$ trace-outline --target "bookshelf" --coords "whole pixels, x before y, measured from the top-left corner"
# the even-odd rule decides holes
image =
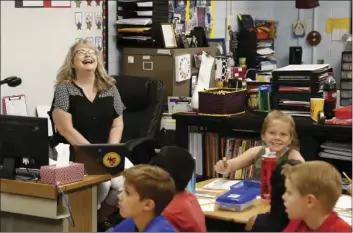
[[[226,140],[230,138],[235,138],[239,140],[259,141],[262,123],[266,115],[262,114],[248,113],[231,117],[220,117],[200,116],[190,113],[177,113],[172,115],[172,118],[176,120],[175,141],[177,145],[186,149],[190,148],[189,142],[192,142],[189,132],[190,127],[200,129],[197,133],[202,135],[202,142],[199,149],[202,148],[195,157],[202,161],[196,160],[196,167],[199,167],[198,163],[202,163],[202,174],[198,174],[198,180],[203,180],[215,177],[212,169],[215,162],[222,158],[224,151],[222,145],[222,140]],[[352,141],[352,126],[328,125],[321,125],[313,122],[310,118],[302,117],[294,117],[300,146],[300,151],[305,160],[323,160],[328,161],[334,165],[339,171],[345,171],[350,177],[352,172],[351,167],[353,162],[336,159],[321,158],[318,155],[321,150],[321,144],[327,141],[331,141],[347,143]],[[196,153],[193,149],[192,154]]]
[[[342,51],[341,66],[341,70],[340,89],[340,105],[343,106],[351,105],[352,103],[352,51],[344,51],[343,53]]]

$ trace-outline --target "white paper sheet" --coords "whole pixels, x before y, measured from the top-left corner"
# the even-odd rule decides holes
[[[209,89],[210,84],[211,72],[213,65],[214,61],[213,57],[204,52],[202,52],[201,65],[200,65],[198,78],[192,98],[191,105],[193,109],[198,109],[199,105],[199,92],[205,90]]]
[[[202,205],[201,208],[203,212],[213,212],[215,208],[215,204],[208,204],[206,205]]]
[[[345,209],[350,208],[352,208],[352,197],[347,195],[342,195],[338,200],[335,206],[335,208]]]
[[[26,7],[43,7],[44,5],[44,1],[42,0],[23,0],[23,6]]]
[[[54,149],[56,149],[58,153],[56,166],[59,167],[64,167],[69,165],[70,161],[69,162],[70,157],[70,153],[69,146],[70,145],[61,143]]]
[[[57,1],[52,0],[51,2],[51,6],[54,7],[71,7],[71,1],[69,0],[65,0],[67,1],[63,0]]]
[[[17,95],[19,96],[15,96],[5,97],[3,98],[4,110],[6,110],[6,114],[9,115],[24,116],[28,116],[27,110],[26,99],[24,95]]]
[[[325,68],[329,66],[329,64],[305,64],[301,65],[290,65],[280,68],[273,70],[276,71],[312,71],[319,70]]]
[[[216,179],[203,187],[203,188],[208,189],[215,189],[230,190],[230,187],[235,184],[239,182],[238,180],[232,180],[220,179]]]
[[[200,205],[200,206],[210,204],[214,204],[215,200],[210,199],[212,200],[208,199],[198,199],[198,201]]]
[[[333,28],[331,35],[331,40],[334,41],[342,41],[342,38],[345,33],[346,33],[346,29],[342,28],[343,29],[339,28]]]

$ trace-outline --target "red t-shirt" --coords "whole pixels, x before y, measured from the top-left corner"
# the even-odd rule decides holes
[[[164,210],[162,214],[169,222],[171,224],[175,227],[177,231],[184,232],[207,232],[204,213],[203,212],[196,197],[188,191],[184,191],[175,195],[173,199],[169,204]]]
[[[309,229],[304,221],[298,220],[294,220],[290,221],[289,225],[285,228],[283,232],[352,232],[352,227],[338,216],[336,212],[332,212],[327,219],[323,222],[321,226],[314,230]]]

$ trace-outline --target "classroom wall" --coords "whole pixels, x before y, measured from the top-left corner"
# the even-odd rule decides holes
[[[232,1],[230,7],[228,2],[228,6],[226,1],[216,1],[216,27],[220,35],[225,35],[226,32],[224,27],[227,15],[231,14],[226,8],[231,9],[232,21],[232,26],[233,30],[237,30],[237,14],[250,14],[255,19],[272,19],[279,21],[277,33],[277,37],[275,41],[275,55],[278,60],[278,68],[289,64],[289,47],[298,45],[303,47],[303,63],[316,63],[318,59],[323,59],[333,67],[336,80],[340,82],[340,74],[341,54],[343,50],[342,41],[331,41],[331,34],[327,34],[325,29],[326,25],[326,19],[330,17],[350,17],[351,11],[350,1],[320,1],[320,6],[314,9],[303,9],[299,10],[295,8],[295,1]],[[297,39],[292,36],[292,25],[293,21],[298,19],[298,11],[299,13],[299,19],[305,21],[307,33],[314,29],[320,32],[322,36],[322,40],[320,44],[314,48],[308,45],[305,38]],[[224,29],[222,32],[220,28]]]
[[[75,12],[102,12],[102,8],[95,6],[94,0],[91,7],[87,7],[86,1],[82,1],[80,8],[76,8],[73,1],[74,6],[71,8],[14,8],[14,1],[1,1],[1,79],[11,76],[17,76],[21,77],[23,82],[19,87],[13,88],[3,85],[1,88],[1,97],[11,95],[26,94],[27,107],[29,115],[35,115],[35,105],[50,105],[52,100],[54,83],[56,77],[57,71],[63,62],[70,46],[74,43],[76,38],[83,37],[97,37],[102,36],[102,31],[95,29],[96,25],[92,25],[92,31],[88,30],[83,26],[81,31],[78,31],[75,22]]]
[[[23,79],[23,84],[17,88],[1,87],[1,96],[20,94],[26,94],[29,115],[34,115],[35,105],[50,104],[52,99],[54,82],[57,71],[64,59],[68,49],[77,37],[86,37],[92,34],[87,31],[77,31],[74,22],[74,13],[78,11],[88,11],[97,12],[102,7],[92,7],[87,10],[86,1],[82,1],[82,8],[57,9],[53,8],[45,9],[14,8],[14,2],[1,0],[1,78],[16,75]],[[307,31],[311,30],[313,22],[315,22],[315,28],[322,33],[323,38],[321,44],[313,50],[304,39],[293,39],[291,32],[291,24],[297,18],[298,12],[293,1],[215,1],[215,38],[222,38],[226,37],[227,14],[229,17],[229,22],[232,26],[233,30],[237,30],[236,14],[251,14],[254,18],[265,19],[274,19],[279,21],[278,32],[278,37],[275,42],[276,56],[279,60],[279,67],[288,64],[288,47],[299,44],[304,47],[303,59],[304,63],[311,63],[314,56],[314,63],[318,59],[323,59],[333,65],[335,74],[339,73],[342,42],[331,41],[331,35],[325,34],[326,17],[348,17],[350,13],[350,1],[320,1],[321,6],[315,9],[315,18],[313,18],[313,10],[300,10],[300,18],[306,21]],[[108,30],[109,34],[108,43],[108,72],[112,75],[119,75],[120,54],[116,47],[116,29],[114,25],[116,18],[116,1],[109,1]],[[101,36],[101,30],[96,35]],[[14,25],[22,25],[15,28]],[[33,59],[39,57],[43,59]]]
[[[310,47],[306,41],[305,37],[300,39],[293,38],[291,30],[292,30],[292,22],[298,18],[298,9],[295,8],[295,1],[276,1],[274,5],[274,19],[279,21],[277,37],[275,41],[275,54],[279,62],[279,66],[287,65],[289,60],[289,47],[298,45],[303,47],[303,63],[316,63],[318,59],[324,59],[326,63],[331,64],[334,70],[334,76],[339,83],[340,77],[341,54],[343,50],[343,44],[339,41],[331,41],[331,34],[327,34],[325,29],[326,25],[326,19],[330,17],[335,18],[346,17],[350,17],[351,8],[350,1],[320,1],[320,6],[314,9],[303,9],[299,10],[299,18],[305,22],[306,26],[306,32],[310,32],[312,30],[316,30],[320,32],[322,37],[321,43],[316,47]]]

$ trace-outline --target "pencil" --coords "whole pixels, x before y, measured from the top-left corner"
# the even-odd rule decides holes
[[[224,157],[223,160],[224,167],[227,169],[228,167],[227,159]]]
[[[342,172],[342,173],[345,177],[350,183],[351,184],[352,184],[352,180],[349,178],[345,172]]]
[[[223,160],[223,164],[226,170],[227,168],[228,170],[228,163],[226,157],[222,157],[224,158],[221,160]],[[223,173],[223,178],[227,178],[229,174],[227,173]]]

